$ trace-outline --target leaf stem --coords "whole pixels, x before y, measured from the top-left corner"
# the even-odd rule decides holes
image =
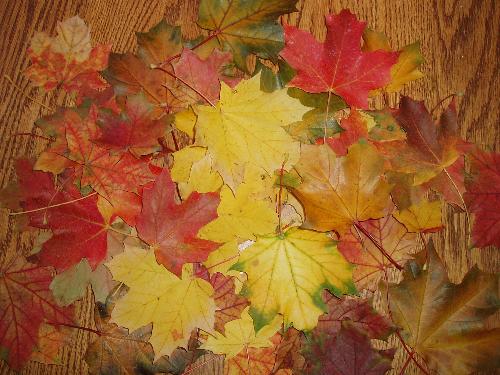
[[[361,226],[359,222],[355,222],[354,225],[356,229],[357,229],[370,239],[370,240],[389,261],[392,264],[399,270],[403,270],[403,267],[396,262],[386,251],[381,244],[379,244],[377,240],[364,228]]]
[[[17,212],[13,212],[9,213],[9,216],[13,216],[18,215],[47,210],[47,209],[61,206],[70,204],[79,201],[86,199],[97,194],[97,192],[93,192],[85,196],[72,200],[64,202],[57,204],[51,205],[44,207],[39,208],[25,211]]]
[[[12,135],[12,137],[21,136],[30,136],[35,137],[46,140],[47,141],[52,141],[52,139],[51,138],[36,134],[32,133],[23,132],[21,133],[17,133]]]
[[[460,96],[462,95],[455,93],[451,93],[453,94],[450,94],[441,100],[434,106],[430,112],[431,115],[431,117],[434,113],[447,99],[452,98],[456,96]]]

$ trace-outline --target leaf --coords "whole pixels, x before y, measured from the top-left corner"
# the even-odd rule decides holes
[[[257,193],[262,187],[262,180],[254,178],[246,178],[245,181],[238,186],[235,194],[225,185],[221,188],[220,196],[221,202],[217,209],[218,217],[214,220],[203,227],[199,232],[200,238],[222,243],[230,241],[234,239],[242,240],[255,239],[257,235],[262,235],[271,233],[275,231],[278,224],[278,219],[276,214],[272,208],[271,202],[262,199],[257,200]]]
[[[390,350],[386,351],[376,350],[371,346],[369,337],[361,331],[357,330],[349,321],[344,321],[341,326],[340,331],[336,336],[328,336],[321,339],[316,338],[304,353],[307,363],[304,373],[309,374],[354,375],[358,374],[369,375],[380,375],[384,374],[391,369],[391,364],[395,350]]]
[[[325,43],[320,43],[309,33],[292,26],[285,26],[285,47],[280,55],[298,72],[289,84],[312,93],[330,92],[340,96],[351,106],[359,108],[368,108],[368,91],[382,87],[390,81],[390,69],[396,62],[398,57],[397,53],[382,51],[362,52],[360,48],[360,40],[366,23],[358,21],[355,16],[347,10],[343,10],[337,15],[326,16],[327,36]]]
[[[61,306],[67,306],[84,297],[86,292],[88,283],[89,283],[92,271],[91,267],[86,259],[82,259],[80,262],[67,270],[55,276],[50,285],[50,289],[52,292],[57,303]]]
[[[314,108],[304,114],[302,120],[291,124],[285,127],[288,133],[295,139],[304,143],[316,143],[316,140],[325,136],[330,137],[342,130],[339,125],[336,117],[338,111],[346,107],[345,102],[339,97],[335,95],[328,99],[328,95],[324,93],[318,94],[311,94],[296,88],[289,88],[287,92],[289,96],[299,99],[302,104]]]
[[[292,369],[292,373],[300,373],[304,366],[305,360],[301,353],[302,340],[303,336],[302,332],[297,330],[290,326],[283,334],[279,343],[276,349],[276,358],[273,370],[275,374],[280,370]]]
[[[404,47],[400,50],[398,59],[396,64],[391,67],[391,81],[385,88],[386,91],[390,93],[400,91],[406,83],[422,78],[424,75],[418,68],[424,63],[424,59],[421,53],[420,46],[420,42],[415,42]],[[363,38],[364,42],[363,51],[373,51],[378,50],[391,51],[391,48],[386,36],[382,33],[381,33],[368,28],[364,31]]]
[[[343,130],[338,137],[330,137],[326,139],[326,143],[334,150],[337,155],[341,156],[345,156],[349,147],[353,144],[357,143],[360,139],[368,137],[368,128],[366,118],[362,116],[361,112],[354,110],[350,112],[349,117],[341,121],[341,126]]]
[[[38,335],[38,342],[31,356],[31,360],[34,361],[45,364],[49,364],[62,365],[62,348],[71,344],[71,336],[68,328],[64,329],[64,327],[55,327],[49,324],[41,323]]]
[[[215,315],[215,329],[224,334],[224,325],[229,322],[239,318],[241,315],[243,310],[247,307],[248,303],[246,299],[236,294],[235,291],[234,279],[231,277],[227,277],[220,273],[216,273],[210,277],[210,282],[214,289],[214,295],[213,297],[217,307]]]
[[[215,305],[212,297],[214,288],[207,282],[194,276],[188,264],[184,266],[181,279],[157,263],[153,252],[133,247],[126,247],[124,253],[118,255],[106,264],[110,270],[115,280],[125,284],[130,288],[127,294],[117,302],[111,316],[111,322],[115,323],[132,331],[148,324],[153,323],[152,335],[149,341],[153,347],[155,354],[155,361],[163,355],[170,355],[177,346],[186,347],[192,330],[198,328],[208,332],[212,332],[214,323]]]
[[[233,87],[239,82],[239,78],[226,76],[224,73],[224,67],[231,63],[232,57],[229,52],[222,52],[216,49],[211,54],[207,59],[203,60],[198,57],[194,52],[188,49],[184,49],[179,60],[174,66],[175,73],[177,77],[187,83],[191,87],[195,89],[202,99],[211,103],[215,103],[219,99],[220,85],[220,81],[225,82],[228,86]]]
[[[119,116],[109,111],[101,112],[97,120],[101,133],[100,137],[95,141],[100,145],[106,148],[114,151],[123,152],[130,151],[137,156],[149,154],[159,150],[158,138],[163,137],[166,133],[170,124],[169,116],[165,116],[160,119],[156,119],[154,115],[154,107],[146,99],[143,93],[127,97],[126,108]]]
[[[406,135],[399,125],[394,117],[391,110],[385,109],[386,110],[372,111],[363,111],[366,120],[367,117],[372,119],[375,125],[369,129],[369,136],[370,140],[377,142],[404,140],[406,139]]]
[[[445,270],[434,249],[432,242],[427,245],[429,263],[425,266],[417,261],[410,262],[405,270],[403,281],[399,284],[388,284],[389,302],[394,322],[403,329],[401,333],[407,344],[425,359],[430,369],[444,375],[450,374],[457,375],[465,374],[490,367],[497,367],[500,363],[500,329],[486,330],[485,319],[496,311],[500,305],[498,297],[498,275],[486,274],[475,267],[468,272],[460,284],[450,283]]]
[[[407,142],[386,142],[381,145],[381,149],[386,153],[395,171],[414,174],[414,185],[425,183],[441,173],[448,174],[447,170],[457,159],[461,153],[457,147],[461,141],[457,134],[456,110],[453,102],[443,114],[439,124],[435,124],[430,113],[426,109],[424,103],[415,101],[407,97],[402,97],[399,108],[394,117],[406,133]],[[454,185],[455,181],[450,178],[448,182]]]
[[[291,228],[284,233],[277,236],[262,236],[251,246],[242,252],[238,262],[231,268],[248,274],[248,280],[244,285],[242,294],[250,300],[251,305],[250,314],[254,321],[254,326],[257,331],[275,318],[276,314],[282,314],[286,326],[292,325],[299,330],[310,330],[316,326],[318,317],[324,311],[325,306],[321,299],[322,289],[328,289],[337,294],[348,293],[355,293],[355,288],[352,281],[352,268],[338,251],[333,241],[324,234],[295,228]]]
[[[475,219],[472,232],[474,246],[483,247],[490,245],[500,247],[500,192],[499,188],[500,184],[500,154],[491,152],[489,153],[477,150],[471,156],[471,175],[467,182],[467,190],[465,197],[468,209],[475,214]]]
[[[195,96],[193,92],[186,92],[180,82],[176,81],[174,77],[157,69],[151,69],[139,58],[131,54],[112,54],[110,55],[108,67],[102,74],[105,78],[113,87],[117,96],[126,96],[136,94],[142,91],[150,103],[155,106],[155,114],[159,117],[166,113],[174,113],[182,110],[194,101]]]
[[[209,336],[207,340],[202,346],[203,349],[209,350],[217,354],[225,354],[227,359],[234,357],[246,348],[264,348],[274,346],[270,339],[281,327],[281,319],[277,316],[267,325],[263,327],[256,333],[254,329],[253,321],[248,312],[248,308],[244,308],[240,319],[231,321],[224,325],[225,336],[219,332],[215,332],[215,336]]]
[[[379,314],[373,309],[371,300],[358,298],[354,299],[344,298],[340,299],[325,291],[323,295],[323,298],[328,307],[328,313],[319,317],[318,325],[315,331],[331,336],[339,334],[343,322],[348,321],[350,326],[359,330],[372,339],[385,340],[396,328],[389,319]]]
[[[138,50],[137,55],[147,66],[156,65],[164,62],[168,59],[180,53],[182,49],[182,42],[181,27],[169,25],[165,20],[162,20],[147,32],[143,33],[137,32],[136,34],[138,46]]]
[[[196,123],[197,117],[190,106],[188,109],[175,113],[175,119],[174,121],[176,129],[177,129],[187,134],[190,138],[194,138],[194,127]]]
[[[137,220],[137,229],[139,236],[151,246],[159,263],[178,276],[182,274],[182,267],[185,263],[204,262],[211,251],[215,250],[219,245],[213,242],[198,238],[197,234],[200,228],[217,217],[216,210],[219,203],[218,194],[214,193],[202,194],[192,193],[188,199],[180,204],[176,204],[174,197],[176,191],[175,184],[171,179],[168,169],[164,169],[154,182],[152,188],[145,188],[143,194],[143,209]]]
[[[46,90],[51,90],[61,85],[67,92],[89,89],[101,89],[105,87],[105,83],[100,77],[98,72],[106,68],[111,45],[99,44],[93,48],[91,44],[89,28],[81,18],[75,16],[57,24],[57,37],[51,37],[43,32],[37,32],[32,39],[28,54],[32,62],[31,66],[25,71],[25,75],[37,86],[42,87]]]
[[[393,215],[396,219],[406,226],[409,232],[419,232],[423,233],[439,231],[442,227],[441,208],[441,201],[431,201],[423,200],[419,203],[411,206],[401,211],[394,212]]]
[[[174,159],[174,163],[171,170],[172,180],[176,182],[180,192],[182,199],[187,199],[192,192],[206,193],[210,192],[214,192],[220,189],[223,183],[219,174],[213,170],[213,161],[205,148],[196,146],[188,146],[172,154]]]
[[[198,24],[203,28],[214,31],[218,42],[224,50],[231,50],[236,64],[241,70],[248,71],[246,60],[251,53],[265,59],[274,58],[283,47],[283,30],[278,21],[279,16],[296,11],[295,0],[279,0],[271,2],[263,0],[252,0],[248,1],[240,0],[233,1],[223,0],[215,4],[208,0],[201,0],[199,8]]]
[[[359,224],[360,229],[353,226],[349,232],[341,236],[341,240],[338,245],[338,249],[349,262],[355,265],[353,273],[353,278],[356,285],[359,289],[373,288],[382,277],[387,278],[387,272],[391,269],[395,267],[374,243],[374,241],[383,248],[385,252],[395,262],[400,266],[410,259],[411,255],[418,244],[416,234],[408,233],[408,229],[390,215],[388,215],[382,218],[374,220],[367,220]],[[365,234],[360,230],[364,228]],[[368,234],[373,240],[373,241],[366,235]]]
[[[201,106],[196,107],[198,118],[196,130],[196,144],[207,147],[215,163],[214,167],[221,175],[225,183],[233,189],[241,181],[242,170],[248,164],[261,168],[270,175],[277,169],[281,168],[284,163],[285,170],[297,161],[299,152],[299,144],[292,139],[282,127],[290,123],[301,119],[303,114],[309,109],[301,105],[298,101],[287,96],[285,90],[279,90],[272,93],[267,93],[260,91],[260,77],[257,75],[248,80],[243,80],[233,89],[221,82],[221,91],[220,100],[215,107]]]
[[[82,258],[86,258],[93,269],[105,258],[107,252],[106,223],[97,206],[97,196],[91,196],[83,199],[80,193],[68,183],[64,185],[64,190],[54,186],[53,178],[48,174],[43,172],[33,171],[31,163],[22,159],[17,161],[16,170],[23,200],[22,206],[24,210],[43,209],[28,214],[30,226],[42,229],[51,229],[53,236],[43,244],[42,250],[39,254],[40,264],[46,266],[53,266],[60,272],[79,262]],[[75,202],[45,209],[46,206],[64,203],[71,201]]]
[[[292,192],[304,206],[306,219],[303,227],[322,231],[334,230],[341,234],[349,230],[350,226],[356,222],[384,216],[384,210],[389,202],[389,193],[392,187],[381,178],[384,162],[382,158],[370,144],[355,144],[349,148],[347,156],[338,159],[328,146],[302,146],[301,159],[295,167],[304,182]]]
[[[27,262],[24,258],[17,256],[8,263],[4,262],[0,268],[0,327],[0,348],[6,351],[6,359],[12,369],[20,370],[30,358],[33,351],[38,343],[40,325],[45,322],[50,322],[54,324],[73,324],[73,309],[69,307],[59,307],[55,302],[49,287],[54,273],[51,268],[38,266]]]

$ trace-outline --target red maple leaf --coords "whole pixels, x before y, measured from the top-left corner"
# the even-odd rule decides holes
[[[164,136],[170,122],[168,116],[164,116],[159,119],[154,115],[155,109],[153,105],[149,103],[143,93],[138,94],[127,98],[126,108],[119,116],[111,111],[102,111],[97,120],[101,131],[101,135],[96,142],[106,148],[117,151],[125,151],[129,150],[136,155],[142,155],[149,154],[157,150],[159,147],[158,139]]]
[[[9,264],[4,264],[0,269],[0,347],[6,351],[8,364],[14,369],[18,370],[30,359],[33,349],[37,346],[40,326],[44,322],[71,324],[73,320],[73,307],[60,307],[55,303],[49,286],[53,277],[53,272],[51,268],[43,267],[28,263],[23,257],[18,257]]]
[[[328,313],[319,317],[317,329],[332,336],[338,334],[341,328],[342,321],[349,320],[353,326],[366,333],[371,338],[384,340],[393,332],[395,328],[391,322],[385,317],[377,313],[373,308],[370,300],[357,298],[356,299],[338,298],[326,291],[323,294],[323,298],[328,307]]]
[[[500,247],[500,153],[486,152],[476,150],[471,156],[471,173],[470,178],[466,180],[466,188],[465,199],[468,209],[475,214],[475,218],[472,233],[473,242],[475,247],[484,247],[490,245]]]
[[[181,274],[183,264],[189,262],[203,262],[207,257],[209,253],[216,249],[220,245],[211,241],[203,240],[196,237],[200,228],[217,217],[216,211],[220,200],[217,193],[200,194],[195,192],[190,195],[188,199],[180,204],[176,204],[174,197],[176,190],[175,185],[170,176],[168,169],[164,169],[154,182],[152,188],[145,188],[143,192],[143,208],[141,213],[138,217],[136,226],[140,237],[154,248],[157,260],[172,272],[178,275]]]
[[[285,26],[285,47],[281,55],[298,73],[288,85],[300,88],[311,93],[332,92],[342,97],[349,105],[364,109],[368,107],[368,93],[372,90],[383,87],[390,81],[390,69],[396,62],[398,58],[398,53],[379,50],[371,52],[362,52],[360,46],[361,37],[366,26],[366,22],[359,22],[354,15],[347,10],[343,10],[337,15],[330,15],[326,17],[327,35],[325,42],[321,44],[309,33],[292,26]]]
[[[209,57],[205,60],[200,59],[197,54],[189,49],[184,49],[180,58],[174,68],[176,76],[191,87],[204,99],[212,103],[219,99],[220,85],[219,80],[224,82],[233,88],[240,80],[239,78],[225,76],[223,70],[225,66],[232,62],[232,56],[230,52],[221,52],[215,49]]]
[[[87,258],[90,265],[94,268],[105,258],[107,250],[107,239],[106,228],[107,224],[97,207],[97,194],[84,198],[68,179],[61,187],[54,185],[53,178],[50,174],[33,170],[30,162],[26,160],[19,160],[16,167],[22,203],[23,210],[37,210],[28,214],[31,226],[52,231],[52,236],[43,246],[39,256],[41,265],[54,267],[59,271],[64,270],[79,262],[83,258]]]
[[[341,126],[344,130],[336,137],[328,137],[325,142],[334,150],[337,155],[341,156],[345,156],[350,145],[354,144],[361,138],[365,138],[368,136],[368,132],[366,124],[360,113],[354,110],[350,113],[349,117],[341,121]]]

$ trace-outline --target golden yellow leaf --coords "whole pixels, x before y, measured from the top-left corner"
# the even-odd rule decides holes
[[[304,207],[305,217],[304,227],[321,231],[335,230],[341,234],[346,232],[354,222],[384,217],[384,210],[390,201],[389,194],[392,187],[386,182],[382,178],[384,160],[377,152],[374,147],[368,144],[354,144],[349,148],[348,153],[345,157],[336,157],[335,153],[327,145],[313,146],[303,145],[299,163],[295,167],[304,182],[292,191]]]
[[[271,323],[263,327],[256,333],[254,328],[253,321],[248,312],[249,306],[242,313],[240,319],[231,321],[225,324],[224,329],[225,335],[215,331],[214,336],[209,336],[207,340],[201,347],[202,349],[209,350],[216,354],[225,354],[227,359],[235,356],[245,348],[264,348],[274,346],[270,339],[281,328],[282,320],[280,316],[276,316]]]
[[[191,139],[194,135],[194,128],[196,121],[196,115],[191,107],[182,111],[176,113],[174,123],[176,128],[181,131],[187,134]]]
[[[278,223],[278,219],[270,200],[262,199],[257,199],[257,196],[262,194],[263,182],[261,179],[254,179],[245,178],[245,182],[239,185],[236,190],[235,195],[228,186],[224,185],[221,190],[220,194],[221,202],[217,210],[218,218],[203,227],[198,234],[200,238],[222,243],[237,239],[242,240],[255,239],[255,235],[262,235],[271,233],[275,231]]]
[[[259,237],[253,245],[241,252],[239,260],[232,268],[244,272],[248,275],[248,279],[243,288],[242,292],[251,302],[250,314],[254,321],[254,325],[257,331],[274,320],[277,314],[282,314],[286,326],[291,325],[300,330],[312,330],[317,324],[318,318],[325,310],[325,306],[320,296],[325,288],[336,294],[356,292],[352,279],[352,267],[338,251],[335,243],[325,234],[296,228],[292,228],[282,234]]]
[[[215,305],[212,286],[207,282],[194,276],[192,266],[188,264],[184,265],[181,279],[156,262],[154,252],[128,246],[123,253],[116,256],[106,264],[110,270],[115,280],[123,283],[129,287],[128,293],[116,303],[111,316],[111,322],[115,323],[132,331],[145,325],[152,323],[153,327],[152,334],[149,340],[153,347],[155,354],[155,360],[164,355],[169,355],[177,346],[186,347],[192,330],[199,328],[211,333],[214,323]]]
[[[394,212],[393,215],[398,221],[405,225],[409,232],[427,232],[436,230],[442,227],[441,201],[436,201],[430,202],[426,200],[422,200],[422,201],[403,210]]]
[[[302,115],[310,109],[304,106],[296,99],[292,98],[286,94],[286,89],[278,90],[271,93],[266,93],[260,90],[260,73],[250,79],[241,81],[233,90],[221,81],[220,100],[215,107],[205,106],[198,106],[194,109],[198,115],[198,119],[196,127],[196,144],[207,147],[215,163],[215,169],[219,171],[225,183],[234,189],[242,179],[245,167],[249,164],[262,169],[271,175],[285,163],[285,168],[292,166],[299,158],[299,144],[281,127],[293,122],[301,120]]]
[[[213,192],[218,190],[222,185],[222,180],[219,174],[212,169],[212,160],[208,154],[206,148],[194,146],[188,146],[172,154],[174,158],[174,163],[171,172],[172,180],[178,183],[178,187],[183,200],[188,198],[191,192],[195,191],[201,193]]]

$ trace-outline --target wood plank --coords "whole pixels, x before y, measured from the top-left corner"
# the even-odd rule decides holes
[[[406,87],[404,93],[425,101],[430,107],[451,93],[463,93],[458,100],[460,129],[462,136],[486,149],[500,151],[498,126],[499,110],[498,102],[500,82],[498,46],[500,31],[500,2],[493,0],[407,0],[403,1],[357,0],[306,0],[299,3],[300,12],[284,18],[286,22],[311,31],[321,39],[325,34],[323,19],[325,14],[349,8],[372,27],[387,34],[394,47],[400,47],[420,39],[426,60],[424,68],[425,78]],[[13,163],[15,158],[23,156],[33,157],[45,147],[45,141],[32,137],[14,135],[35,131],[34,121],[65,101],[64,95],[44,94],[23,78],[22,72],[29,64],[25,52],[35,31],[42,30],[53,33],[59,20],[78,14],[91,26],[93,42],[112,42],[115,52],[132,51],[135,47],[134,31],[146,31],[164,17],[171,22],[183,25],[184,36],[195,37],[198,28],[193,23],[196,18],[197,1],[155,0],[148,1],[126,0],[3,0],[0,12],[0,77],[6,75],[12,79],[15,86],[2,79],[0,89],[0,185],[5,186],[13,177]],[[500,271],[500,259],[497,249],[470,250],[466,248],[465,234],[466,228],[465,215],[454,213],[451,208],[445,208],[447,227],[445,231],[433,236],[439,252],[443,256],[453,281],[458,282],[474,264],[487,271]],[[86,374],[88,370],[83,358],[90,336],[88,332],[78,332],[75,346],[63,352],[63,366],[48,366],[35,363],[28,364],[22,374]],[[3,210],[0,214],[0,260],[7,254],[15,251],[28,252],[31,246],[31,236],[15,232],[15,221]],[[92,326],[93,308],[90,295],[78,305],[78,320],[81,325]],[[220,365],[196,373],[214,374],[220,372]],[[3,361],[0,365],[0,374],[13,374]],[[405,374],[419,374],[418,369],[410,366]],[[405,358],[398,356],[397,365]],[[393,104],[397,97],[390,97]]]

